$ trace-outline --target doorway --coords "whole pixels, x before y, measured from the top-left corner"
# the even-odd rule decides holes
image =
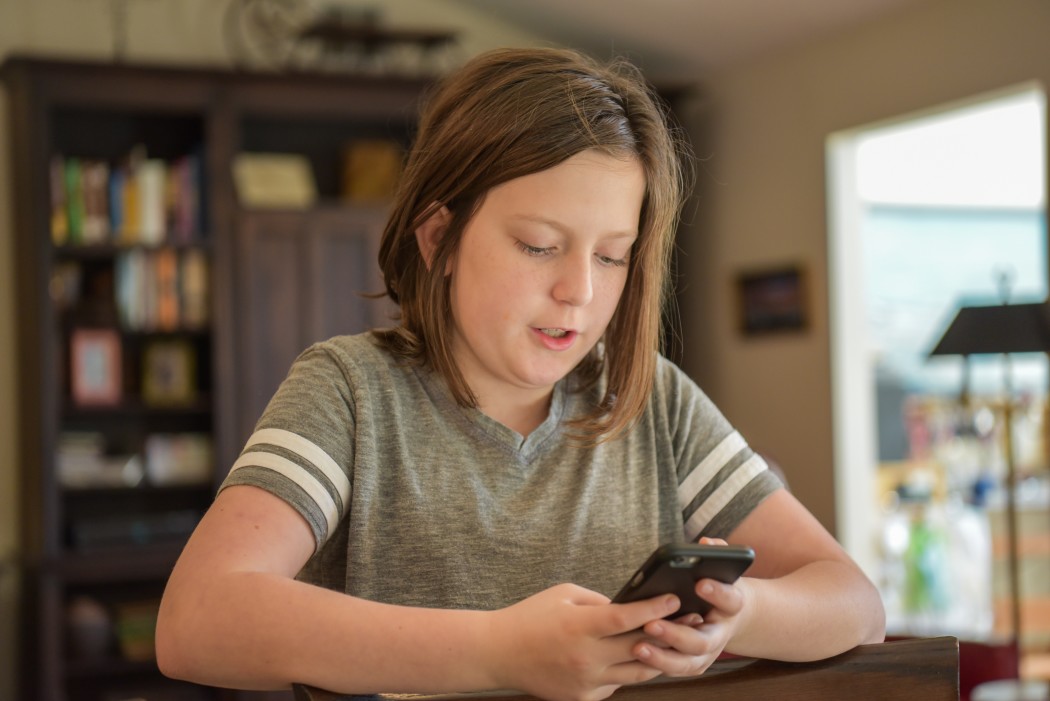
[[[1014,413],[1015,451],[1033,507],[1047,528],[1047,402],[1048,368],[1045,354],[1013,355],[1009,372],[999,357],[974,356],[966,369],[960,357],[929,358],[929,354],[960,306],[1044,301],[1047,297],[1046,152],[1046,98],[1040,85],[1023,85],[949,106],[831,135],[827,141],[829,248],[836,480],[840,540],[882,590],[891,634],[948,634],[979,640],[1002,632],[994,580],[995,498],[1002,489],[1004,435],[998,412],[1006,379],[1021,400]],[[916,513],[932,539],[941,538],[937,557],[926,557],[924,580],[913,573]],[[988,566],[959,585],[952,564],[969,546],[968,557],[984,558]],[[1026,631],[1026,646],[1050,649],[1050,624],[1045,632]],[[962,387],[968,386],[970,401],[959,402]]]

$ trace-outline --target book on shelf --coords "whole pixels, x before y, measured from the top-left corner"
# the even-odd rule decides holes
[[[68,239],[71,243],[78,244],[82,243],[82,230],[84,214],[84,202],[82,174],[80,160],[76,158],[68,158],[64,164],[64,176],[65,198],[67,215]]]
[[[101,433],[67,431],[60,434],[56,458],[56,465],[59,484],[67,489],[82,489],[106,487],[134,487],[140,484],[145,474],[141,456],[134,454],[112,454],[106,451],[105,438]]]
[[[183,249],[161,248],[154,250],[133,248],[118,255],[115,268],[115,289],[117,312],[121,325],[129,330],[144,331],[168,331],[204,329],[208,322],[209,277],[207,256],[204,251],[194,248]]]
[[[68,208],[66,196],[65,173],[65,166],[64,159],[60,156],[56,155],[51,158],[50,167],[50,227],[52,243],[57,246],[69,244]]]
[[[188,249],[181,252],[178,276],[178,283],[183,327],[196,329],[205,327],[209,321],[209,262],[205,253],[198,249]]]
[[[94,160],[84,160],[81,165],[81,185],[83,205],[83,216],[81,224],[80,241],[86,245],[103,244],[109,239],[110,225],[108,207],[108,191],[109,167],[106,162]]]
[[[50,165],[51,214],[50,226],[52,239],[55,245],[91,245],[104,244],[157,246],[165,244],[194,244],[203,236],[203,171],[200,151],[195,151],[169,161],[146,157],[145,149],[137,148],[119,163],[112,164],[102,160],[53,155]]]
[[[205,433],[186,432],[165,434],[158,433],[149,435],[145,442],[145,466],[147,478],[150,484],[158,487],[188,485],[205,485],[209,483],[214,465],[214,450],[211,436]]]

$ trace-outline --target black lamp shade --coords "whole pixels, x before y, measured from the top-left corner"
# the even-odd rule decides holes
[[[963,355],[1044,352],[1050,352],[1050,305],[1046,301],[1038,303],[961,307],[930,355]]]

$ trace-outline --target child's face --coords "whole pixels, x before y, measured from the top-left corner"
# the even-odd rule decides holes
[[[465,230],[451,268],[451,301],[455,325],[453,349],[457,364],[484,411],[498,404],[506,406],[545,398],[558,380],[568,374],[600,340],[617,306],[626,281],[631,247],[637,236],[645,183],[644,171],[637,159],[623,160],[589,150],[547,170],[510,181],[491,190]]]

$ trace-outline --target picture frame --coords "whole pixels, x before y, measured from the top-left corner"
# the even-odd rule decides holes
[[[739,325],[743,336],[755,336],[787,332],[798,332],[807,329],[809,323],[808,292],[805,271],[800,265],[787,265],[760,270],[743,272],[737,275],[736,283],[739,311]]]
[[[195,401],[197,397],[196,354],[192,345],[187,341],[178,339],[152,341],[144,348],[142,362],[142,398],[145,404],[159,406],[186,405]]]
[[[97,329],[79,328],[72,330],[70,338],[70,389],[73,402],[80,406],[113,406],[122,400],[122,353],[121,338],[115,329]]]

